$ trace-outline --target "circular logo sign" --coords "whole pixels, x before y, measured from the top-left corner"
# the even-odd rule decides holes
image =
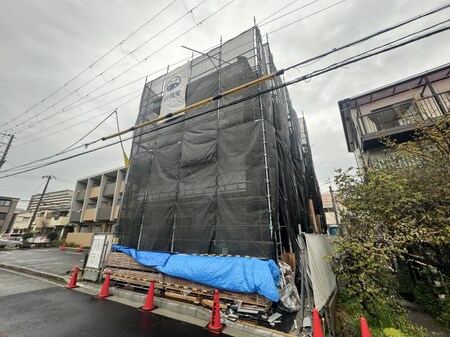
[[[170,91],[174,89],[179,86],[181,82],[181,78],[179,76],[175,76],[170,79],[169,80],[167,85],[166,88],[167,91]]]

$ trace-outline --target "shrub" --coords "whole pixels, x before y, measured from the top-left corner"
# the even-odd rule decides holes
[[[34,237],[34,232],[30,231],[31,232],[27,232],[23,234],[22,233],[22,238],[24,242],[30,238]]]
[[[58,235],[56,232],[51,232],[47,234],[46,238],[50,240],[51,241],[53,241],[57,239]]]
[[[383,329],[383,332],[386,337],[406,337],[406,335],[397,329],[393,328],[387,328]]]

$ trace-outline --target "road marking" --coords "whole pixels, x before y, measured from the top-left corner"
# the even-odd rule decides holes
[[[81,253],[73,252],[66,252],[66,254],[73,254],[78,255]]]

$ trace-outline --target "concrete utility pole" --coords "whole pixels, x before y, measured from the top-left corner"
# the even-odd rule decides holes
[[[334,196],[334,192],[331,185],[331,183],[330,181],[329,189],[332,202],[332,204],[335,216],[336,221],[336,225],[340,226],[339,219],[336,204],[335,198]]]
[[[4,151],[2,156],[0,160],[0,169],[6,161],[6,157],[9,150],[14,137],[14,135],[6,135],[10,137],[8,143],[7,143],[5,151]]]
[[[46,175],[41,178],[47,178],[47,180],[42,193],[39,199],[33,214],[30,220],[27,230],[27,232],[29,232],[34,222],[38,211],[44,195],[47,189],[49,183],[51,179],[56,179],[56,177],[51,175]]]

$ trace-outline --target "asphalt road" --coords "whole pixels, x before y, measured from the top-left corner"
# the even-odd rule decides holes
[[[4,251],[0,251],[0,263],[13,264],[13,265],[58,275],[67,275],[67,272],[73,270],[73,266],[82,266],[86,252],[79,253],[74,249],[62,251],[58,248],[49,248],[47,249],[23,249]]]
[[[60,336],[68,337],[93,336],[106,336],[110,337],[137,336],[172,337],[185,336],[211,337],[216,335],[205,331],[200,327],[184,322],[178,321],[152,313],[148,314],[140,312],[136,309],[110,300],[99,300],[90,295],[76,291],[70,290],[39,279],[0,269],[0,337],[16,337],[43,336],[47,337]]]

